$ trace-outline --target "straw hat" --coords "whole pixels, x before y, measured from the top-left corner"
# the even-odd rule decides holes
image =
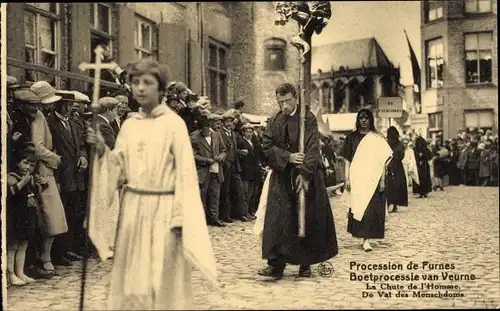
[[[20,86],[16,77],[8,75],[7,78],[7,88],[16,88],[20,87]]]
[[[38,104],[42,101],[40,99],[35,93],[28,89],[21,89],[23,90],[18,90],[14,92],[14,99],[25,102],[34,103]]]
[[[235,117],[233,111],[229,110],[225,112],[222,115],[223,120],[230,119],[234,119]]]
[[[86,95],[78,91],[61,90],[57,90],[56,95],[66,94],[70,94],[74,96],[74,97],[73,101],[78,102],[90,102],[90,98]]]
[[[86,95],[78,91],[73,91],[73,92],[75,96],[75,101],[80,102],[91,102],[89,96]]]
[[[39,97],[42,104],[50,104],[58,101],[61,100],[61,96],[56,95],[56,91],[48,82],[44,81],[38,81],[33,84],[29,89]]]

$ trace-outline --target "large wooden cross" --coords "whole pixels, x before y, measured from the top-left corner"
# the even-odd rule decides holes
[[[94,70],[94,82],[92,104],[92,112],[99,107],[98,103],[100,90],[100,82],[101,70],[104,69],[114,70],[119,67],[117,63],[113,62],[109,63],[103,63],[101,62],[104,49],[99,45],[94,51],[96,56],[96,60],[94,64],[90,63],[83,62],[79,65],[79,69],[82,71],[90,70]]]
[[[96,60],[95,64],[82,62],[79,66],[80,71],[94,70],[94,80],[92,104],[91,103],[92,119],[91,126],[96,133],[98,129],[97,124],[97,118],[100,108],[99,101],[100,91],[101,69],[108,69],[113,70],[119,66],[115,62],[107,63],[103,63],[101,62],[104,49],[99,45],[94,51],[96,56]],[[80,301],[79,310],[84,311],[84,297],[86,278],[88,258],[88,251],[89,245],[88,241],[89,237],[90,203],[92,184],[90,181],[88,200],[85,212],[86,216],[85,237],[85,253],[83,257],[83,266],[81,284]],[[92,181],[93,161],[95,150],[94,146],[92,144],[89,157],[89,180]]]

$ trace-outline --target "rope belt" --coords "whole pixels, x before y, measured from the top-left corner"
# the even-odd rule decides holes
[[[164,195],[174,195],[176,191],[172,190],[154,189],[141,189],[133,187],[129,185],[124,185],[123,188],[124,191],[142,195],[153,195],[157,196]]]

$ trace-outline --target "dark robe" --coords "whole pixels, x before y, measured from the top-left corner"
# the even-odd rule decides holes
[[[387,204],[390,205],[394,204],[398,206],[408,206],[408,189],[406,177],[404,167],[402,163],[405,153],[404,148],[401,142],[397,142],[396,144],[392,144],[391,147],[393,151],[393,156],[388,164],[387,169],[387,175],[385,189],[385,195],[387,200]]]
[[[333,216],[328,196],[326,191],[323,173],[320,168],[319,135],[316,118],[308,109],[306,120],[305,145],[305,160],[300,166],[288,162],[291,154],[299,151],[299,110],[291,117],[278,113],[269,122],[266,132],[263,137],[263,150],[268,164],[273,170],[270,179],[268,201],[263,232],[262,255],[264,259],[275,260],[276,258],[287,263],[299,265],[311,265],[325,261],[337,255],[338,248]],[[305,227],[306,233],[304,238],[298,237],[298,196],[295,191],[295,179],[298,174],[302,175],[309,183],[309,188],[306,197],[306,216]]]
[[[432,190],[432,184],[430,174],[430,167],[429,162],[432,157],[430,150],[426,148],[420,151],[414,150],[420,184],[416,184],[413,180],[413,186],[412,186],[414,194],[419,194],[424,195],[430,193]]]
[[[383,192],[379,191],[378,187],[377,187],[363,215],[362,221],[355,220],[350,209],[349,208],[347,230],[353,237],[369,239],[380,239],[384,238],[385,226],[385,208],[386,200]],[[342,157],[351,163],[358,146],[365,135],[357,131],[355,131],[348,134],[345,139],[342,152]]]

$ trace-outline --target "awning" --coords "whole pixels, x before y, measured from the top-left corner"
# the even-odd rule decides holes
[[[340,132],[351,131],[355,130],[355,126],[357,114],[355,113],[338,113],[336,114],[323,114],[322,117],[323,121],[329,125],[330,131],[335,132]]]

